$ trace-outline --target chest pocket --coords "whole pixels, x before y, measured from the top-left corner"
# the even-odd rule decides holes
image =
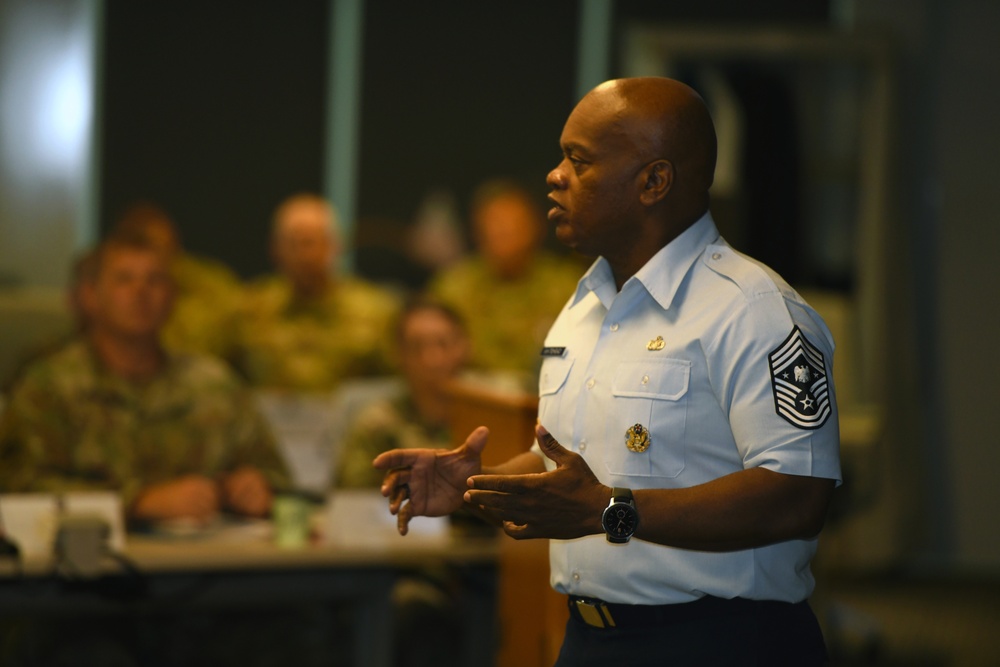
[[[572,415],[573,406],[564,406],[565,400],[560,396],[573,365],[574,358],[551,357],[544,360],[541,366],[539,376],[539,409],[538,416],[539,422],[551,430],[562,428],[560,421],[560,414],[564,411],[570,411],[566,414]]]
[[[685,467],[686,419],[691,362],[681,359],[661,359],[653,361],[622,362],[617,368],[612,386],[613,406],[608,419],[607,441],[610,445],[605,448],[605,462],[609,472],[616,475],[644,477],[676,477]],[[650,440],[648,448],[642,452],[631,451],[627,446],[628,430],[638,424],[648,433]]]

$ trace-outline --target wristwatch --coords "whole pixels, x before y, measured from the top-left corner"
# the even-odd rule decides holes
[[[631,489],[620,487],[613,487],[611,501],[602,514],[602,524],[608,542],[619,544],[627,543],[634,534],[639,523],[639,519]]]

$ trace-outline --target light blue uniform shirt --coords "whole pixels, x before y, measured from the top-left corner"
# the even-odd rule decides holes
[[[834,341],[820,317],[772,270],[732,249],[722,240],[709,213],[661,250],[617,292],[609,264],[600,257],[582,279],[547,336],[540,376],[539,420],[562,445],[582,455],[603,484],[638,489],[690,487],[758,465],[785,474],[840,479],[838,418],[831,375]],[[602,534],[573,540],[552,540],[550,550],[552,585],[561,592],[629,604],[665,604],[689,601],[705,595],[797,602],[808,597],[815,585],[808,566],[817,540],[795,540],[748,550],[714,553],[677,549],[634,539],[624,545],[609,544]],[[643,453],[628,450],[625,432],[636,423],[649,432],[652,444]]]

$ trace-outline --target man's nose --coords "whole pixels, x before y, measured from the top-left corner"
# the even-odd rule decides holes
[[[549,172],[546,178],[546,184],[555,189],[564,189],[566,186],[566,178],[562,168],[563,164],[561,162],[558,166]]]

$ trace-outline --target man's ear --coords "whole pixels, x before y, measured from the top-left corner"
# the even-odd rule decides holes
[[[640,201],[646,206],[652,205],[662,200],[669,192],[674,181],[674,168],[671,162],[667,160],[657,160],[645,166],[642,171],[642,190],[640,194]]]

